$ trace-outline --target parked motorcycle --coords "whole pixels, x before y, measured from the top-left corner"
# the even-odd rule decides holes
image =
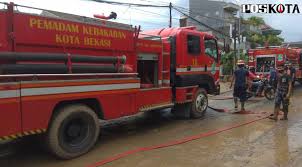
[[[269,80],[267,78],[263,78],[252,82],[252,86],[248,89],[247,97],[248,99],[252,97],[257,97],[257,91],[259,87],[260,86],[261,86],[259,94],[263,94],[264,92],[264,96],[269,100],[273,100],[275,96],[275,90],[273,86],[269,84]]]

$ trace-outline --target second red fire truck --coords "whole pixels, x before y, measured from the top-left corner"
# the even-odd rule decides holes
[[[293,68],[297,69],[296,70],[296,81],[302,82],[302,76],[301,72],[302,68],[302,51],[300,48],[288,47],[284,47],[278,46],[274,47],[270,46],[271,47],[265,47],[253,49],[249,50],[248,54],[249,58],[249,63],[247,64],[251,67],[255,67],[255,70],[258,75],[261,74],[268,75],[269,73],[270,67],[272,66],[276,68],[279,66],[287,64],[291,64]]]

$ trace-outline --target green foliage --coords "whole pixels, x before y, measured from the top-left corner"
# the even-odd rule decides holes
[[[244,54],[241,50],[240,54],[239,58],[240,56],[240,59],[245,60],[243,61],[247,64],[249,59],[248,58],[248,54]]]
[[[268,45],[275,46],[281,45],[284,40],[284,39],[274,34],[261,34],[254,32],[249,31],[246,31],[241,34],[247,38],[247,39],[251,44],[251,48],[254,48],[258,46],[263,46],[267,41]],[[234,67],[235,52],[231,50],[231,52],[223,54],[221,57],[221,63],[223,67],[222,75],[228,75],[232,74]],[[241,20],[242,24],[247,24],[255,26],[259,26],[265,24],[265,22],[263,18],[255,16],[253,16],[245,20],[242,17]],[[242,50],[240,55],[239,58],[244,60],[247,64],[248,60],[248,56],[247,54],[243,54]]]
[[[260,34],[253,32],[245,32],[244,34],[247,38],[248,41],[251,42],[251,48],[254,48],[258,46],[263,46],[267,43],[271,46],[277,46],[283,44],[281,43],[285,40],[277,35],[271,33],[267,34]],[[246,23],[255,26],[259,26],[265,24],[265,22],[262,17],[252,16],[246,20]]]
[[[279,37],[275,35],[270,34],[268,35],[263,36],[265,37],[265,42],[266,40],[269,44],[270,45],[275,45],[275,46],[283,44],[281,43],[284,42],[284,39]]]
[[[236,52],[232,51],[231,52],[223,54],[221,57],[221,64],[223,65],[223,69],[222,74],[225,75],[231,75],[233,71],[234,67],[234,63],[235,53]],[[239,57],[239,58],[243,60],[247,63],[248,61],[248,55],[243,53],[241,50],[240,54],[241,53]]]
[[[222,70],[223,75],[230,75],[232,72],[233,68],[233,64],[235,56],[235,52],[231,51],[231,52],[223,54],[221,57],[221,63],[223,67],[223,72]]]
[[[246,36],[248,41],[251,42],[251,47],[254,48],[258,45],[257,44],[261,46],[264,46],[265,43],[268,42],[268,45],[273,46],[277,46],[282,44],[283,41],[284,43],[284,39],[273,34],[263,35],[255,33],[247,33]]]
[[[249,17],[247,20],[248,23],[255,26],[259,26],[265,24],[265,22],[263,18],[262,17],[252,16],[253,17]]]

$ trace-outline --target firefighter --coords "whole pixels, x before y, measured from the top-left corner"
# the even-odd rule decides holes
[[[278,119],[278,114],[280,109],[281,103],[282,105],[282,109],[284,113],[283,118],[280,120],[286,120],[288,119],[287,114],[288,116],[288,109],[292,86],[292,80],[291,76],[287,73],[288,68],[286,66],[284,67],[280,67],[278,68],[279,74],[278,79],[277,90],[275,100],[275,105],[274,112],[269,118],[274,120],[277,121]]]
[[[243,60],[238,60],[237,64],[238,68],[235,71],[233,75],[230,87],[230,90],[232,87],[234,82],[235,82],[234,87],[233,94],[235,106],[235,109],[239,108],[238,107],[238,98],[240,99],[241,105],[241,111],[245,111],[245,107],[244,107],[246,99],[247,99],[247,85],[249,73],[245,68],[245,64]]]
[[[277,86],[277,72],[274,66],[274,64],[272,64],[270,68],[269,81],[269,83],[275,90]]]
[[[296,78],[295,79],[296,73],[296,69],[293,67],[291,63],[289,63],[288,66],[289,75],[291,76],[292,80],[292,87],[294,87],[295,80]]]

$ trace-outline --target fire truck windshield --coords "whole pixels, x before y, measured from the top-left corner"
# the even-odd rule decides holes
[[[271,56],[267,57],[266,56],[264,57],[257,57],[256,60],[256,72],[264,72],[266,73],[270,71],[270,66],[275,65],[275,56]]]

